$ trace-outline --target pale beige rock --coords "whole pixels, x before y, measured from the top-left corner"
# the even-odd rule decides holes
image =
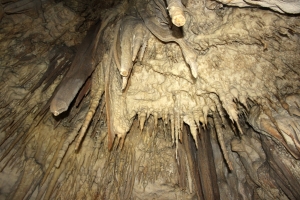
[[[210,4],[196,0],[181,2],[185,19],[181,29],[171,26],[165,2],[160,0],[146,1],[138,0],[135,6],[132,1],[124,1],[112,8],[100,11],[88,3],[79,5],[78,1],[55,4],[51,2],[42,5],[46,22],[39,18],[34,18],[24,14],[6,15],[1,19],[0,44],[0,81],[1,85],[0,108],[0,158],[1,180],[8,180],[9,168],[19,180],[13,179],[5,186],[1,185],[1,198],[15,199],[26,197],[34,199],[58,198],[65,199],[127,199],[131,198],[144,199],[196,199],[198,194],[196,175],[190,157],[195,157],[202,142],[199,130],[207,131],[211,139],[213,154],[217,177],[214,187],[219,189],[221,199],[269,199],[273,197],[280,199],[297,199],[298,190],[284,187],[289,182],[296,188],[300,180],[299,157],[300,148],[299,139],[299,94],[300,82],[299,75],[300,29],[299,16],[280,15],[270,10],[242,9]],[[53,48],[60,45],[71,46],[80,43],[93,19],[101,16],[103,24],[95,56],[101,63],[96,63],[90,93],[80,101],[67,112],[55,118],[44,108],[62,77],[63,71],[56,74],[48,89],[42,91],[44,83],[34,91],[30,92],[52,61],[57,59],[56,68],[64,61],[69,62],[60,48]],[[184,138],[187,131],[192,137],[188,147],[196,153],[189,156]],[[274,1],[279,11],[296,12]],[[64,5],[77,5],[84,12],[78,13]],[[147,11],[146,18],[141,17],[140,10]],[[57,57],[48,55],[52,48]]]

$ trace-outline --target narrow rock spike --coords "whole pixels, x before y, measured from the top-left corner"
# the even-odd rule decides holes
[[[65,138],[63,137],[59,144],[58,143],[57,149],[47,169],[44,175],[42,180],[41,181],[40,187],[41,186],[42,186],[48,177],[54,165],[57,160],[58,156],[59,158],[59,153],[62,147],[65,142]]]
[[[171,128],[171,134],[172,142],[174,145],[175,139],[175,119],[174,114],[170,114]]]
[[[172,22],[175,26],[179,27],[183,26],[186,22],[186,20],[184,12],[184,8],[182,4],[181,0],[167,0],[169,14],[172,20]]]
[[[80,145],[82,140],[85,135],[87,129],[94,115],[96,109],[98,105],[100,100],[103,93],[103,90],[99,89],[95,97],[91,103],[90,109],[89,110],[87,114],[84,122],[81,128],[77,142],[76,141],[75,151],[78,151]]]
[[[139,117],[139,127],[142,133],[146,119],[146,114],[147,113],[143,112],[141,113],[140,113],[138,117]]]
[[[204,125],[207,126],[207,119],[209,108],[206,104],[203,108],[204,121]]]
[[[190,116],[186,115],[183,117],[183,121],[187,124],[189,125],[191,133],[194,139],[195,143],[195,144],[198,150],[197,132],[197,126],[194,119]]]
[[[149,32],[145,26],[141,23],[138,23],[134,28],[133,42],[132,47],[132,61],[134,62],[136,59],[138,53],[140,49],[142,51],[145,51],[144,44],[148,42],[145,41],[145,39],[148,39],[147,32],[149,35]],[[142,50],[141,48],[142,46],[143,48]],[[144,52],[142,54],[143,56]]]
[[[221,125],[221,121],[217,113],[214,112],[213,114],[213,118],[216,131],[218,140],[223,154],[225,160],[228,166],[231,171],[233,170],[233,167],[228,155],[228,154],[225,144],[223,136],[223,134]]]

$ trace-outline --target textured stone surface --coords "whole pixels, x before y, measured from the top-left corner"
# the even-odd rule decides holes
[[[179,7],[186,20],[181,29],[173,25],[164,0],[143,1],[101,2],[66,1],[57,3],[49,1],[22,1],[16,5],[26,2],[27,6],[8,11],[8,3],[2,2],[3,12],[0,16],[0,82],[1,86],[0,109],[0,197],[8,199],[50,199],[202,199],[298,199],[300,183],[299,155],[300,109],[299,48],[300,20],[298,16],[280,15],[270,10],[224,7],[214,1],[183,1]],[[56,112],[55,106],[49,111],[49,105],[56,105],[57,98],[65,102],[66,112]],[[87,35],[87,30],[99,20],[94,33]],[[75,81],[78,85],[67,86],[68,80]],[[69,93],[77,94],[74,98]]]

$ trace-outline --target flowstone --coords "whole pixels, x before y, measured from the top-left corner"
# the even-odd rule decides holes
[[[1,184],[1,198],[12,199],[147,199],[298,199],[300,183],[299,167],[300,147],[300,105],[299,52],[300,18],[296,15],[283,15],[267,9],[227,7],[214,1],[142,0],[111,2],[92,1],[88,3],[79,1],[68,1],[57,3],[50,1],[33,1],[23,0],[14,2],[2,2],[0,41],[1,54],[0,81],[1,85],[0,108],[0,180],[9,181],[6,185]],[[292,0],[284,10],[280,1],[274,1],[277,7],[269,6],[273,10],[291,13],[297,12],[297,3]],[[253,1],[242,1],[247,5]],[[295,10],[285,10],[294,6]],[[16,178],[7,179],[11,175]]]

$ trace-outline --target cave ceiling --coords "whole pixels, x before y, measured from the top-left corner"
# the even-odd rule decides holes
[[[87,2],[79,0],[52,1],[47,0],[2,0],[0,8],[0,84],[0,199],[300,199],[300,39],[300,4],[298,0],[144,0],[106,1],[94,0]]]

